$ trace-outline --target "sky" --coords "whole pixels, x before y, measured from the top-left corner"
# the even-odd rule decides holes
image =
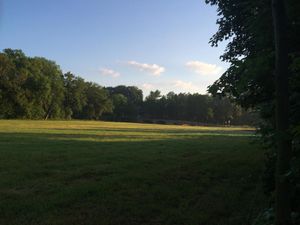
[[[224,43],[217,48],[212,48],[208,42],[211,37],[217,30],[216,20],[217,16],[216,8],[205,4],[204,0],[46,0],[0,0],[0,49],[10,48],[15,49],[22,49],[27,56],[42,56],[55,61],[61,68],[64,73],[69,71],[89,81],[95,82],[103,86],[133,85],[143,89],[145,96],[152,90],[159,89],[164,95],[170,91],[206,94],[207,86],[212,84],[226,69],[227,65],[219,59],[225,47]]]

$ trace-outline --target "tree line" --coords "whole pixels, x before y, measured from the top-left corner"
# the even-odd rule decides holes
[[[196,93],[195,94],[185,93],[175,94],[173,91],[161,96],[160,91],[156,90],[157,91],[151,91],[149,95],[145,99],[143,106],[143,117],[152,119],[159,118],[169,120],[173,120],[192,121],[200,123],[209,124],[253,124],[257,118],[255,112],[248,111],[233,103],[227,98],[212,97],[208,95],[203,95]]]
[[[69,72],[64,74],[58,65],[53,61],[40,57],[28,57],[20,50],[4,49],[0,54],[0,118],[5,119],[19,118],[22,119],[89,119],[96,120],[101,119],[115,121],[139,121],[150,122],[155,119],[164,120],[176,120],[189,121],[201,123],[207,123],[222,124],[226,123],[239,124],[248,124],[252,122],[255,117],[251,112],[246,111],[226,98],[220,98],[207,95],[184,93],[176,94],[172,92],[162,96],[159,90],[151,91],[149,95],[144,99],[142,90],[134,86],[103,87],[95,83],[86,81],[84,79]]]

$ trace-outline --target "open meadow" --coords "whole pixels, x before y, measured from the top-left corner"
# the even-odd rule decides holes
[[[148,225],[241,225],[250,223],[264,204],[261,183],[261,177],[263,166],[263,151],[256,142],[257,138],[251,128],[198,127],[125,123],[81,121],[35,121],[1,120],[0,128],[0,224],[7,225]]]

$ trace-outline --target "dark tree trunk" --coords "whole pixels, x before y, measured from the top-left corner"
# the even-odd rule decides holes
[[[288,70],[288,61],[287,18],[285,4],[284,0],[272,0],[272,6],[274,30],[276,56],[275,69],[276,100],[276,112],[277,146],[277,153],[276,178],[276,192],[275,196],[276,206],[276,225],[291,225],[291,217],[290,184],[286,174],[290,171],[291,148],[291,142],[288,135],[289,123],[289,113]]]

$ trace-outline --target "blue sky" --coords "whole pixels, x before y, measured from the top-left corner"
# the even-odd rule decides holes
[[[206,93],[206,87],[219,77],[226,68],[226,64],[220,61],[219,57],[224,50],[224,44],[217,48],[211,48],[208,42],[217,29],[215,22],[217,17],[215,8],[205,4],[203,0],[49,0],[0,0],[0,48],[22,49],[28,56],[43,56],[57,62],[64,72],[71,71],[87,80],[96,82],[104,86],[114,86],[122,84],[139,86],[147,95],[152,90],[158,89],[165,93],[170,91],[181,92],[193,92]]]

